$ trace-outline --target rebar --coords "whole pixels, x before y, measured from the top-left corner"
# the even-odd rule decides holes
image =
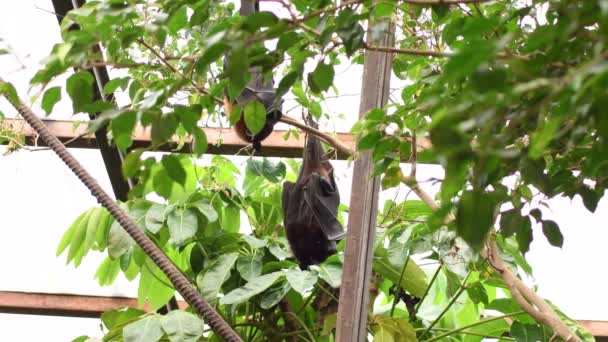
[[[154,242],[136,224],[116,203],[102,188],[99,184],[67,149],[59,139],[53,135],[39,118],[34,114],[32,110],[19,99],[9,96],[5,96],[9,101],[14,106],[24,119],[36,132],[49,148],[55,152],[59,157],[85,185],[100,204],[107,209],[133,239],[168,278],[179,293],[196,311],[219,337],[228,342],[243,342],[240,337],[204,299],[189,280],[180,271]],[[0,84],[5,83],[0,77]]]

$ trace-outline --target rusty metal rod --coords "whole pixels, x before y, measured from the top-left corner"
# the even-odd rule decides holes
[[[18,98],[9,94],[3,94],[33,129],[39,134],[41,138],[60,158],[85,185],[101,205],[108,210],[116,220],[162,271],[169,279],[175,288],[182,296],[223,340],[230,342],[242,342],[241,338],[203,298],[198,292],[195,287],[180,271],[163,252],[136,224],[115,202],[102,188],[99,184],[84,168],[58,139],[53,135],[39,118],[35,115],[31,109]],[[5,82],[0,76],[0,85]]]

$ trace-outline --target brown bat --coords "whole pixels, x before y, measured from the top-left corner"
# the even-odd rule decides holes
[[[261,150],[261,142],[271,134],[275,125],[280,119],[282,115],[282,100],[277,100],[272,77],[266,81],[259,67],[254,67],[250,69],[251,75],[251,79],[242,92],[235,98],[235,102],[240,105],[241,110],[245,109],[246,105],[256,100],[263,104],[266,112],[266,121],[264,126],[260,132],[254,134],[246,127],[243,114],[233,127],[240,138],[245,141],[251,143],[256,151]],[[246,16],[259,11],[259,6],[258,1],[241,0],[240,16]],[[226,94],[224,97],[224,105],[227,116],[233,115],[233,104]]]
[[[340,203],[339,192],[334,179],[333,168],[326,156],[318,139],[307,133],[302,166],[296,183],[284,182],[282,196],[282,205],[286,235],[292,250],[299,263],[301,269],[306,269],[309,265],[318,264],[326,260],[330,256],[336,253],[336,244],[345,236],[345,230],[337,218],[337,210]],[[310,115],[308,119],[310,126],[317,128]]]

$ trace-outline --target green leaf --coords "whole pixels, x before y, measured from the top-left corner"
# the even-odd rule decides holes
[[[291,254],[287,249],[286,249],[279,244],[275,242],[271,242],[268,246],[268,249],[272,255],[276,257],[279,260],[283,260],[292,255]]]
[[[84,242],[85,242],[86,234],[88,223],[89,218],[92,212],[92,209],[86,212],[84,217],[79,222],[74,231],[70,245],[70,249],[68,250],[67,261],[68,263],[75,258],[78,253],[82,250]]]
[[[197,127],[195,127],[192,134],[193,136],[193,151],[196,156],[199,157],[206,153],[208,148],[208,142],[207,137],[205,133],[201,128]]]
[[[103,250],[107,247],[109,234],[110,229],[114,219],[111,215],[107,210],[103,209],[103,215],[101,219],[97,230],[96,237],[97,247],[99,251]]]
[[[164,223],[165,219],[165,212],[166,206],[158,203],[154,203],[147,211],[145,217],[145,226],[147,230],[154,234],[158,233],[162,227]]]
[[[210,222],[215,222],[218,218],[218,214],[214,207],[206,200],[201,200],[194,203],[192,203],[192,207],[196,208],[199,212],[205,216],[209,221]]]
[[[15,88],[11,83],[5,82],[0,81],[0,94],[3,96],[7,97],[8,101],[14,104],[19,103],[20,103],[17,92]]]
[[[558,131],[562,126],[562,124],[565,118],[563,117],[555,117],[548,120],[544,121],[541,127],[531,135],[530,142],[530,147],[528,153],[531,159],[538,159],[546,152],[546,148],[555,137]]]
[[[138,291],[138,306],[142,307],[147,299],[149,305],[151,310],[157,310],[168,302],[176,291],[171,287],[171,283],[164,273],[149,259],[146,259],[141,270]]]
[[[310,266],[310,269],[317,271],[319,277],[328,283],[331,287],[335,288],[339,288],[341,283],[342,273],[342,266],[338,264],[321,264],[317,266],[317,265]]]
[[[240,229],[240,208],[233,204],[225,206],[221,214],[220,222],[222,229],[229,232],[238,233]]]
[[[397,186],[403,181],[404,177],[402,173],[401,168],[398,166],[394,166],[396,167],[391,167],[386,170],[385,173],[384,177],[382,177],[381,184],[383,189],[385,190]]]
[[[191,313],[178,310],[175,310],[162,317],[161,322],[162,327],[171,342],[196,342],[201,338],[204,330],[203,328],[204,324],[202,320],[197,316]]]
[[[248,281],[252,280],[260,275],[261,275],[263,263],[263,255],[258,253],[254,254],[243,255],[239,256],[236,267],[242,278]]]
[[[533,235],[530,221],[529,219],[524,221],[524,223],[519,229],[516,236],[520,251],[525,254],[529,249],[530,244],[533,239]]]
[[[381,327],[378,330],[373,336],[373,342],[394,342],[395,340],[391,331],[390,331]]]
[[[514,338],[518,342],[534,342],[543,340],[543,335],[542,328],[535,324],[526,324],[515,321],[511,324],[510,332],[510,336]]]
[[[151,315],[144,318],[134,323],[127,325],[123,330],[123,338],[124,342],[155,342],[160,340],[164,333],[161,327],[161,322],[160,317],[155,315]]]
[[[95,273],[94,278],[97,279],[100,286],[107,286],[112,284],[115,280],[120,272],[120,264],[119,260],[114,260],[108,256],[104,260],[100,265]]]
[[[321,333],[321,337],[329,337],[333,330],[335,329],[337,321],[337,313],[332,314],[324,316],[323,327]]]
[[[250,298],[262,292],[270,287],[277,280],[284,275],[282,271],[278,271],[258,277],[253,280],[248,282],[245,286],[238,288],[230,292],[220,299],[220,304],[225,305],[242,303],[246,301]]]
[[[252,134],[256,134],[260,132],[263,128],[266,122],[266,112],[263,104],[256,100],[246,105],[244,115],[245,124]]]
[[[92,103],[94,94],[93,89],[94,78],[89,71],[80,71],[69,77],[66,82],[66,90],[72,100],[73,109],[74,113],[83,112],[86,105]]]
[[[400,284],[401,287],[413,295],[421,298],[424,294],[428,285],[424,271],[411,258],[407,263],[405,271],[402,273],[403,264],[395,266],[391,265],[387,258],[380,256],[381,250],[377,247],[373,265],[373,269],[379,274],[387,278],[395,284]]]
[[[286,280],[282,280],[277,283],[264,292],[261,296],[260,305],[263,309],[269,309],[273,307],[279,303],[285,296],[291,288]]]
[[[558,247],[562,247],[564,239],[562,234],[556,222],[549,220],[543,220],[542,223],[542,227],[543,233],[551,245]]]
[[[129,77],[116,77],[118,78],[114,78],[104,85],[103,94],[108,95],[113,94],[119,87],[123,90],[127,89],[130,79]]]
[[[121,150],[125,150],[132,145],[132,133],[135,126],[137,122],[137,113],[130,111],[126,111],[121,114],[110,122],[110,128],[112,132],[114,140],[116,144]]]
[[[129,178],[135,177],[138,173],[142,165],[140,158],[143,153],[146,150],[142,148],[137,148],[128,153],[123,162],[121,166],[124,177]]]
[[[176,35],[179,30],[185,28],[188,24],[187,6],[182,6],[176,11],[171,15],[167,22],[167,28],[172,35]]]
[[[71,244],[73,237],[76,231],[81,224],[82,220],[87,216],[88,211],[81,214],[72,224],[66,231],[62,237],[56,251],[56,256],[61,255],[66,248]]]
[[[210,302],[215,302],[217,299],[217,295],[223,283],[227,280],[230,275],[230,272],[234,265],[238,257],[238,253],[230,253],[221,255],[210,264],[204,272],[198,275],[196,281],[203,297]]]
[[[362,151],[374,148],[375,146],[378,142],[384,135],[382,132],[378,131],[374,131],[364,136],[359,140],[358,145],[358,151]]]
[[[316,283],[318,279],[318,275],[314,272],[309,271],[305,270],[304,271],[297,269],[290,269],[286,271],[286,277],[289,284],[297,293],[303,294],[308,291],[311,290]]]
[[[48,89],[47,89],[44,94],[42,100],[41,106],[43,110],[47,113],[47,115],[51,113],[56,103],[61,100],[61,88],[59,87],[52,87]]]
[[[175,132],[178,126],[178,121],[175,115],[169,114],[163,115],[155,115],[152,124],[151,134],[152,138],[153,145],[156,146],[167,142],[171,139]]]
[[[180,161],[180,158],[173,154],[163,156],[161,163],[165,169],[170,178],[179,184],[183,186],[186,180],[186,173]]]
[[[256,249],[262,248],[266,246],[267,246],[268,242],[267,238],[261,240],[249,235],[243,235],[242,237],[243,239],[251,248]]]
[[[180,122],[188,133],[193,133],[198,121],[201,116],[202,112],[202,106],[199,104],[191,106],[185,106],[179,105],[175,106],[174,110],[175,114],[179,119]]]
[[[265,157],[261,162],[259,160],[251,159],[247,159],[247,169],[257,176],[261,175],[265,178],[271,182],[276,183],[281,181],[285,177],[286,171],[286,167],[284,163],[279,160],[274,161]]]
[[[117,259],[129,250],[135,243],[126,231],[122,227],[118,221],[114,221],[111,227],[109,232],[108,243],[108,252],[111,258]]]
[[[456,215],[457,233],[461,237],[472,247],[479,250],[483,245],[487,234],[494,222],[494,215],[496,207],[494,200],[487,192],[477,191],[465,191],[462,195],[459,202]]]
[[[196,233],[198,226],[198,219],[195,213],[190,209],[183,209],[177,208],[170,212],[167,219],[167,223],[170,235],[171,236],[169,242],[177,246],[181,246],[190,240]]]
[[[335,73],[332,65],[328,65],[320,62],[317,66],[313,72],[308,74],[308,82],[310,87],[313,92],[319,93],[325,91],[329,89],[333,83]]]
[[[296,72],[292,71],[283,77],[279,83],[277,90],[276,89],[277,98],[280,98],[288,92],[289,90],[294,84],[298,78],[299,74]]]
[[[145,314],[145,311],[144,311],[129,307],[124,307],[104,312],[101,316],[101,319],[105,327],[109,330],[111,330],[120,325],[122,325],[139,317]]]
[[[228,47],[224,42],[219,42],[207,47],[202,56],[196,61],[194,68],[197,73],[203,73],[204,71],[212,62],[217,60],[223,56]]]
[[[488,295],[483,285],[479,282],[475,282],[475,283],[467,285],[466,290],[469,297],[473,302],[473,303],[477,304],[481,303],[488,304],[489,300]]]

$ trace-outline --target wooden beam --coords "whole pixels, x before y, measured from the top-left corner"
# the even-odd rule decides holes
[[[97,148],[95,136],[87,133],[86,122],[74,128],[74,121],[43,120],[52,133],[71,148]],[[283,137],[288,131],[276,130],[263,142],[262,150],[259,155],[266,156],[297,158],[303,155],[304,136],[297,140],[292,133],[286,141]],[[208,153],[215,154],[233,155],[238,153],[246,155],[242,150],[247,146],[230,128],[217,128],[205,127],[203,129],[207,135],[209,146]],[[25,136],[27,145],[34,146],[44,146],[42,142],[37,140],[35,132],[22,120],[16,119],[6,119],[0,121],[1,126],[20,132]],[[150,129],[135,128],[132,138],[134,147],[149,147],[151,140]],[[354,150],[354,136],[349,133],[337,133],[335,135],[339,141]],[[162,145],[154,150],[163,151],[175,151],[177,143]],[[191,152],[191,141],[189,137],[183,147],[175,152]],[[338,154],[338,159],[347,159],[346,155]]]
[[[129,307],[137,308],[137,300],[134,298],[57,294],[33,293],[8,291],[0,291],[0,313],[47,315],[74,317],[80,317],[99,318],[102,312],[126,306]],[[608,321],[588,320],[577,320],[577,323],[581,325],[596,337],[608,337]],[[188,307],[187,303],[183,301],[178,301],[179,309],[184,309]],[[146,304],[142,310],[149,312],[149,308]]]
[[[372,177],[374,165],[370,151],[365,151],[354,163],[346,244],[344,252],[344,264],[340,292],[336,332],[336,342],[362,342],[367,340],[367,320],[370,280],[372,272],[373,245],[375,234],[380,177]],[[365,51],[365,57],[359,115],[360,119],[370,110],[374,108],[382,108],[387,104],[389,95],[392,58],[392,54],[372,51]],[[381,46],[392,46],[394,42],[394,30],[392,25],[388,25],[388,29],[381,34],[376,34],[379,38],[370,43]],[[368,33],[368,41],[373,36],[370,29]]]
[[[111,310],[122,307],[130,307],[137,308],[137,299],[120,297],[110,297],[75,295],[57,294],[30,293],[22,292],[0,291],[0,312],[5,313],[28,314],[62,316],[99,318],[102,313]],[[183,301],[178,301],[178,305],[180,309],[184,309],[188,307],[187,303]],[[147,303],[142,310],[147,312],[151,311]]]

